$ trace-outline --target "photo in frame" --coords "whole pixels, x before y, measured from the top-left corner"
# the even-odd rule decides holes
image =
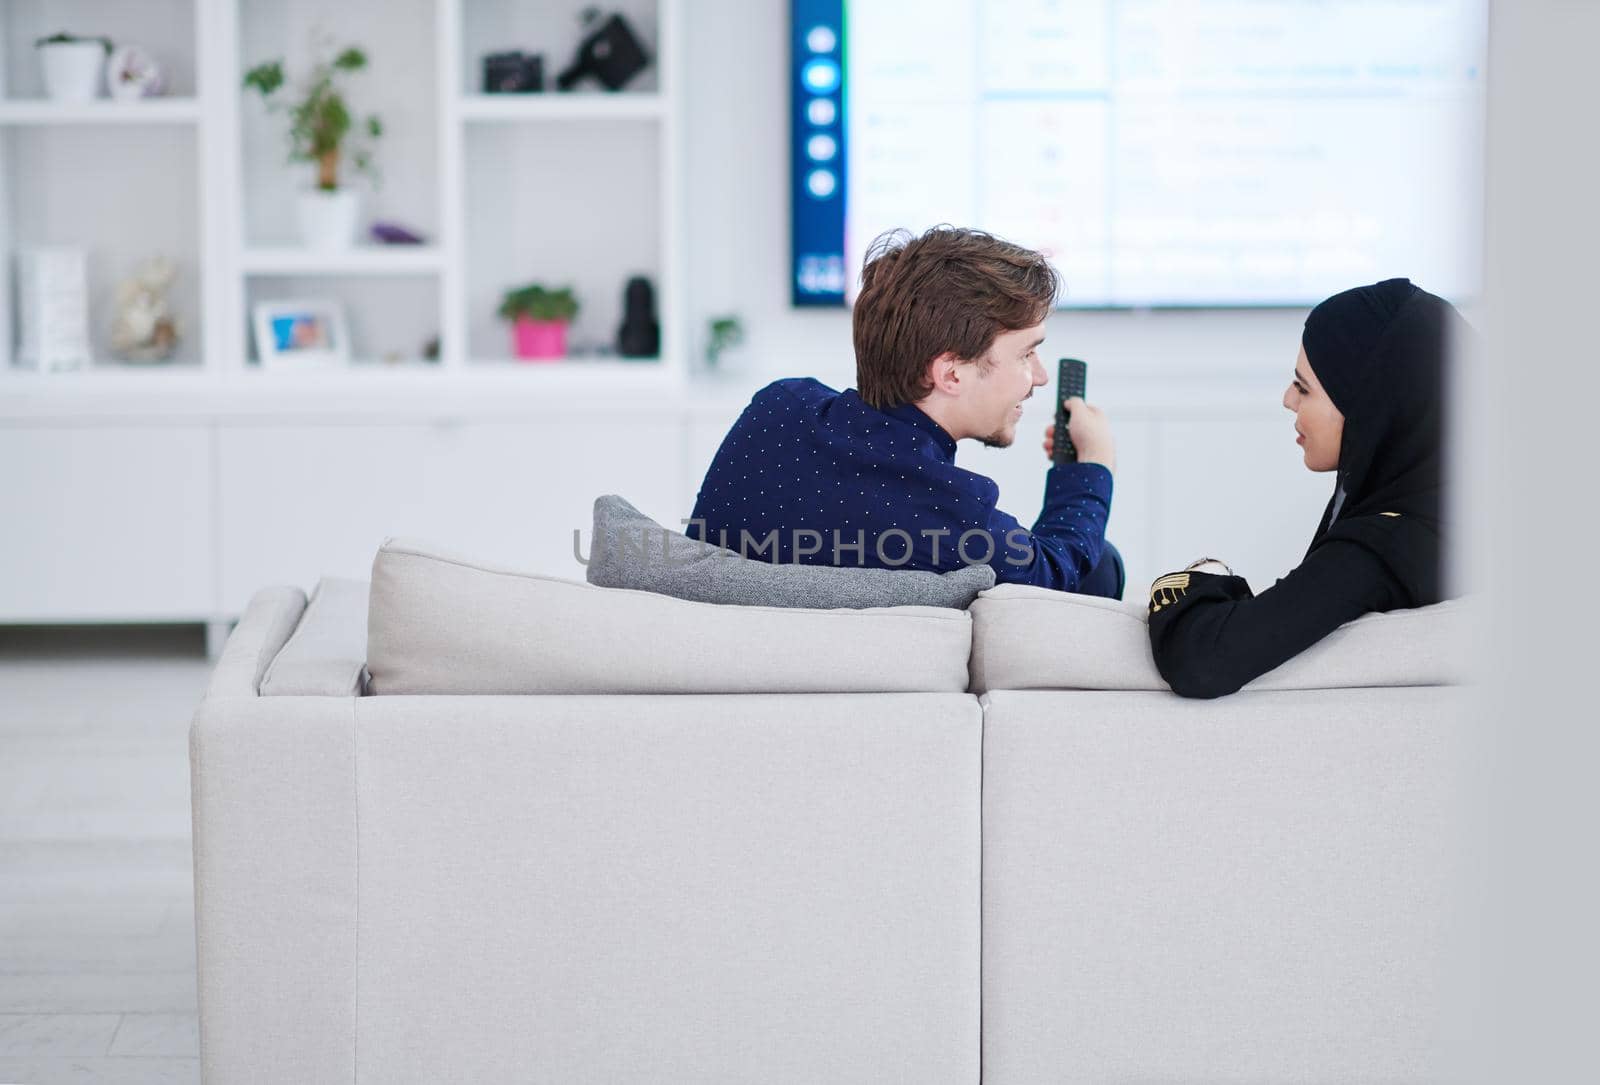
[[[262,369],[302,369],[345,365],[350,361],[349,337],[342,307],[336,302],[325,300],[285,300],[259,303],[253,307],[253,327],[258,359]]]

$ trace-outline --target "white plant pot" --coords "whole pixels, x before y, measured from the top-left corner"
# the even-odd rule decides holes
[[[51,100],[77,102],[94,100],[102,96],[106,53],[103,44],[97,41],[46,44],[37,46],[47,95]]]
[[[308,248],[325,249],[341,249],[350,247],[356,243],[361,216],[361,202],[359,193],[349,189],[339,189],[331,192],[314,189],[300,193],[298,208],[302,243]]]

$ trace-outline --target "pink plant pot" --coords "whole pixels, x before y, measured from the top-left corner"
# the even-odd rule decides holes
[[[566,354],[566,341],[567,323],[563,321],[539,321],[519,315],[514,322],[514,343],[516,357],[520,359],[545,360],[563,358]]]

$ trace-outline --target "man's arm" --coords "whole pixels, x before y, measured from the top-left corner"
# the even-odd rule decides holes
[[[1108,420],[1099,408],[1076,397],[1062,401],[1070,413],[1069,432],[1079,461],[1050,467],[1047,475],[1043,508],[1031,532],[1024,531],[1014,519],[995,509],[989,529],[997,538],[997,554],[992,562],[999,582],[1028,584],[1074,593],[1099,562],[1104,548],[1105,530],[1112,495],[1115,450]],[[1054,425],[1045,429],[1044,454],[1053,461]]]
[[[991,513],[988,531],[995,541],[996,551],[991,561],[998,582],[1027,584],[1073,593],[1100,561],[1113,488],[1112,472],[1101,463],[1081,463],[1052,466],[1047,475],[1043,510],[1030,532],[1013,517],[997,509]]]

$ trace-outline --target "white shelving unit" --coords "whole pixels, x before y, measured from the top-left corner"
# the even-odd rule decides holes
[[[222,407],[275,381],[315,412],[318,394],[367,387],[434,396],[440,386],[493,403],[551,388],[659,389],[684,383],[688,373],[682,275],[679,40],[682,0],[635,0],[620,6],[651,49],[653,65],[625,90],[507,95],[477,93],[479,58],[495,48],[543,48],[547,87],[580,34],[578,0],[358,0],[331,8],[318,0],[75,0],[67,10],[43,0],[11,0],[0,22],[0,245],[7,255],[0,288],[0,395],[40,401],[89,395],[105,381],[122,397],[149,394],[156,406],[175,388],[206,388]],[[391,218],[423,234],[426,245],[317,250],[301,247],[293,236],[292,198],[312,167],[284,161],[285,120],[240,86],[244,70],[264,59],[283,57],[291,83],[308,65],[311,28],[366,48],[372,63],[349,91],[354,111],[382,116],[386,129],[375,156],[385,182],[368,196],[368,218]],[[94,365],[80,373],[36,374],[14,366],[13,253],[19,243],[83,244],[90,250]],[[56,103],[42,98],[30,42],[59,28],[147,44],[174,71],[176,96],[133,102]],[[176,361],[159,365],[120,364],[107,348],[112,289],[138,259],[156,252],[152,234],[178,239],[178,304],[185,340]],[[254,303],[283,296],[332,298],[344,304],[351,327],[353,362],[343,372],[258,372],[249,331]],[[575,285],[583,309],[571,330],[575,357],[553,362],[512,361],[509,329],[494,313],[501,292],[528,281]],[[626,279],[643,274],[654,284],[662,348],[658,358],[622,360],[606,347],[614,338]],[[148,194],[174,184],[182,190],[167,221],[146,210]],[[76,222],[67,198],[101,193],[88,227]],[[436,361],[421,360],[429,339],[438,339]]]
[[[680,26],[686,0],[620,0],[616,5],[645,40],[654,64],[620,93],[481,95],[480,56],[512,47],[545,55],[547,86],[581,39],[581,0],[0,0],[0,464],[0,570],[1,623],[204,621],[219,640],[254,592],[265,584],[312,584],[323,574],[363,576],[385,535],[412,534],[514,566],[582,579],[571,545],[597,494],[618,491],[669,523],[692,505],[691,455],[738,410],[737,397],[697,395],[688,384],[682,267]],[[371,65],[349,87],[352,110],[384,120],[375,155],[384,183],[368,195],[368,217],[396,221],[426,238],[426,244],[310,251],[297,243],[293,199],[312,167],[286,163],[286,121],[241,87],[244,70],[283,57],[291,83],[307,70],[312,26],[367,51]],[[17,244],[84,245],[89,249],[93,366],[47,374],[16,367],[11,281]],[[145,45],[173,73],[172,98],[65,105],[45,100],[32,42],[60,30]],[[249,317],[256,301],[332,298],[344,305],[354,361],[328,370],[264,370],[253,360]],[[180,265],[174,297],[184,333],[175,362],[141,366],[114,361],[107,346],[115,282],[160,251]],[[495,315],[503,292],[531,281],[574,286],[582,308],[570,332],[571,359],[513,362],[510,328]],[[626,279],[642,273],[655,284],[660,356],[625,361],[594,349],[615,341]]]

